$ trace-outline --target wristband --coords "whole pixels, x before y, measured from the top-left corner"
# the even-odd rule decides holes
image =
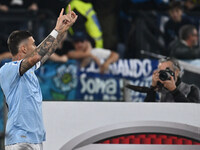
[[[57,38],[58,33],[55,29],[49,34],[55,38]]]

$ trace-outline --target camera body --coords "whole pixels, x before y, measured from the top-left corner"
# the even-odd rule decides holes
[[[160,70],[159,73],[159,79],[163,81],[170,80],[172,75],[174,78],[175,76],[173,71],[172,71],[168,68],[164,69],[166,70]]]

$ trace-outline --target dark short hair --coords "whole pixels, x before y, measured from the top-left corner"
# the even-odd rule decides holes
[[[173,1],[169,4],[168,9],[168,10],[179,9],[183,10],[181,9],[183,9],[182,3],[179,1]]]
[[[179,38],[182,40],[186,40],[190,37],[189,36],[193,34],[194,29],[195,29],[197,28],[193,25],[185,25],[182,27],[181,28],[179,31]]]
[[[26,31],[14,31],[9,35],[7,43],[8,45],[8,47],[10,51],[13,56],[17,55],[18,51],[19,44],[24,40],[25,40],[32,36],[32,34],[30,32]]]
[[[95,48],[95,43],[94,39],[85,32],[81,31],[76,31],[72,37],[72,41],[74,42],[85,41],[86,40],[90,42],[93,48],[94,46]]]
[[[73,42],[77,42],[81,41],[88,40],[88,34],[87,33],[80,31],[78,31],[74,33],[72,37]]]

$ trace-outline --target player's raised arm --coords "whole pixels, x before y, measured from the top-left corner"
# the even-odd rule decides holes
[[[42,63],[47,60],[52,53],[54,52],[57,47],[57,42],[58,40],[59,42],[62,37],[64,32],[66,32],[69,28],[69,27],[73,25],[77,18],[77,15],[73,12],[70,9],[67,15],[63,14],[64,10],[65,9],[62,9],[59,16],[57,20],[56,26],[54,30],[35,48],[35,50],[24,58],[20,66],[20,74],[22,75],[29,69],[34,66],[37,62],[42,61]],[[42,59],[45,55],[45,60],[42,60]],[[57,41],[56,39],[57,37]]]

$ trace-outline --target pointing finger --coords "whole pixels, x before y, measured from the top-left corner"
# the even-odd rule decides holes
[[[68,8],[68,13],[71,17],[71,5],[69,3]]]
[[[63,14],[64,10],[62,7],[62,9],[59,16],[60,18]]]

